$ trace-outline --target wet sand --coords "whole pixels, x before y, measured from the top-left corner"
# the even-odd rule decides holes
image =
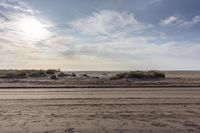
[[[179,133],[177,132],[186,133],[190,132],[193,133],[200,133],[200,88],[160,88],[92,88],[50,89],[30,89],[0,89],[0,132],[4,133],[8,133],[12,132],[17,133],[31,132],[40,133],[161,133]]]

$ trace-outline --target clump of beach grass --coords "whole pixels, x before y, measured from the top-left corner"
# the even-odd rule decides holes
[[[39,70],[31,72],[28,74],[28,76],[33,77],[46,77],[47,76],[45,70]]]
[[[52,75],[56,73],[58,71],[54,69],[48,69],[47,71],[46,69],[46,74]]]
[[[48,77],[50,78],[52,75],[56,75],[56,77],[63,77],[67,75],[65,73],[60,71],[60,69],[56,69],[40,70],[18,70],[12,69],[10,70],[0,70],[0,78],[8,79],[21,78],[26,78],[30,77],[33,78]],[[77,76],[74,74],[72,74],[72,76]]]
[[[23,75],[18,75],[14,73],[6,73],[6,74],[1,76],[1,78],[9,79],[10,78],[25,78],[27,76]]]
[[[63,72],[59,72],[58,75],[58,77],[62,77],[69,76]]]
[[[163,72],[155,71],[129,71],[131,72],[127,72],[119,73],[109,78],[112,80],[125,79],[135,79],[133,78],[138,79],[154,79],[165,78],[165,74]]]

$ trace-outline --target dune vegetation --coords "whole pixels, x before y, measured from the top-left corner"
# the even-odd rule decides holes
[[[57,77],[57,75],[59,76],[61,72],[60,71],[60,70],[53,69],[50,69],[46,70],[0,70],[0,78],[6,79],[19,78],[26,78],[31,77],[35,78],[42,77],[51,77],[53,75],[55,76],[53,77]],[[50,78],[52,79],[56,79],[56,78]],[[63,77],[63,74],[62,75]]]
[[[49,69],[47,70],[0,70],[0,78],[5,79],[16,79],[33,78],[46,78],[44,77],[54,80],[56,80],[63,77],[85,78],[89,78],[91,77],[84,73],[82,75],[82,73],[78,75],[73,72],[69,72],[67,73],[63,72],[58,69],[59,70],[53,69]],[[165,78],[165,73],[158,71],[131,71],[129,72],[120,72],[112,76],[105,76],[106,79],[114,80],[127,79],[158,79]]]
[[[155,71],[129,71],[131,72],[127,72],[119,73],[115,75],[110,78],[111,80],[126,79],[135,79],[133,78],[138,79],[154,79],[165,78],[165,74],[163,72]]]

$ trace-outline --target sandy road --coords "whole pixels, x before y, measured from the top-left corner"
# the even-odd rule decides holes
[[[101,88],[96,88],[52,89],[44,89],[0,89],[0,132],[4,133],[5,132],[42,132],[55,132],[55,133],[59,132],[74,133],[78,132],[87,133],[132,133],[143,133],[150,132],[155,133],[159,132],[174,133],[180,132],[184,133],[193,132],[200,133],[200,88]]]
[[[78,89],[80,88],[75,88],[73,89],[0,89],[0,99],[74,99],[78,98],[82,99],[99,98],[116,98],[123,99],[127,98],[142,99],[149,99],[154,98],[152,99],[161,98],[166,98],[164,99],[174,98],[178,99],[179,98],[186,98],[184,99],[191,98],[200,98],[200,88],[131,88],[84,88]]]

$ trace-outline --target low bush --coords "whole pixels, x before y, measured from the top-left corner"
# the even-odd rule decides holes
[[[109,79],[113,80],[122,79],[126,77],[127,73],[123,72],[125,73],[119,73],[114,76],[113,76]]]
[[[7,78],[5,79],[12,78],[17,78],[17,77],[16,73],[5,73],[5,74],[0,77],[3,78]]]
[[[75,77],[76,77],[76,74],[75,73],[71,73],[70,76]]]
[[[0,75],[4,75],[4,74],[8,73],[8,70],[0,70]]]
[[[46,74],[47,74],[51,75],[56,73],[58,71],[54,69],[48,69],[47,71],[46,69]]]
[[[28,76],[33,77],[46,77],[46,74],[44,70],[37,70],[39,71],[34,71],[28,74]]]
[[[68,75],[63,72],[59,72],[58,75],[58,77],[64,77]]]
[[[5,79],[14,78],[26,78],[27,74],[24,72],[7,72],[9,73],[6,73],[0,77],[3,78],[7,78]]]
[[[16,76],[20,78],[26,78],[27,77],[27,73],[22,71],[20,71],[16,73]]]
[[[125,78],[128,79],[132,78],[143,79],[141,78],[146,79],[144,78],[148,79],[152,79],[165,78],[165,74],[161,72],[155,71],[130,71],[132,72],[122,73],[116,74],[116,75],[111,77],[110,79],[112,80],[123,79]]]
[[[132,71],[128,73],[127,74],[126,78],[147,78],[151,77],[151,74],[147,72],[139,71]]]
[[[126,77],[127,73],[125,71],[124,73],[120,73],[116,74],[117,77],[121,79]]]
[[[153,73],[154,77],[161,78],[165,78],[165,74],[161,72],[155,71],[153,71]]]
[[[13,78],[20,78],[35,77],[33,78],[42,77],[47,77],[49,75],[55,75],[55,73],[58,77],[62,77],[67,76],[66,74],[62,72],[58,69],[58,70],[53,69],[43,70],[18,70],[12,69],[14,70],[10,69],[12,70],[0,70],[0,78],[8,78],[6,79]],[[70,76],[77,76],[73,73],[72,72]]]

